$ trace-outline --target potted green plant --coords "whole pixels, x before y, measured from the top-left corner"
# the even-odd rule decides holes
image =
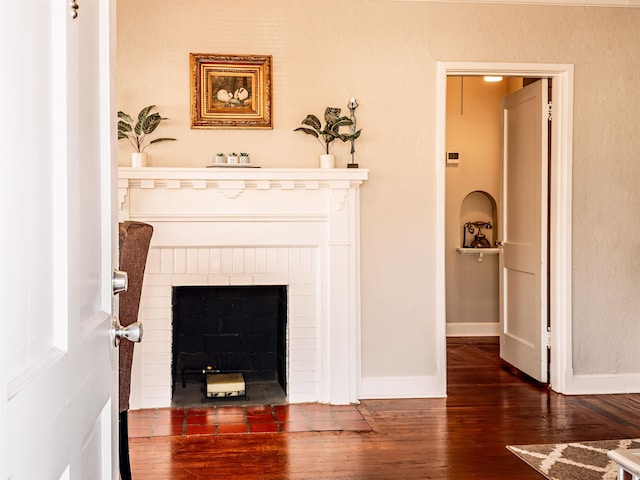
[[[248,164],[250,163],[250,159],[249,154],[245,152],[241,152],[239,156],[239,163],[244,164]]]
[[[230,153],[227,157],[227,163],[232,164],[237,164],[238,162],[238,154],[234,152],[232,153]]]
[[[320,166],[323,168],[332,168],[335,164],[335,156],[330,153],[333,142],[338,139],[344,142],[354,140],[360,136],[361,130],[349,134],[340,133],[340,128],[344,126],[351,126],[353,123],[349,117],[344,116],[340,116],[341,109],[336,107],[327,107],[324,116],[325,124],[323,128],[320,119],[311,113],[302,121],[302,126],[293,130],[300,131],[313,136],[319,141],[323,148],[324,153],[320,156]]]
[[[222,164],[226,163],[226,156],[223,154],[225,153],[217,153],[215,156],[214,163],[218,164]]]
[[[129,115],[122,111],[118,111],[118,140],[127,139],[134,149],[132,156],[132,166],[144,166],[144,150],[153,144],[165,141],[174,141],[177,139],[165,137],[149,140],[147,136],[155,131],[162,121],[168,119],[155,112],[150,112],[156,105],[151,105],[144,108],[140,111],[136,120]]]

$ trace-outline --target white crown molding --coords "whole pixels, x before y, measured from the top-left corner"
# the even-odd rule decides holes
[[[493,4],[515,4],[538,5],[573,6],[615,7],[618,8],[640,8],[640,0],[372,0],[375,1],[406,1],[440,3],[459,3],[484,4],[488,3]]]

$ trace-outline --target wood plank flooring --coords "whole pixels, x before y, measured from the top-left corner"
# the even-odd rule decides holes
[[[212,479],[274,480],[357,479],[485,479],[542,480],[541,476],[506,450],[505,445],[628,438],[640,438],[640,395],[561,396],[523,377],[500,361],[497,354],[497,343],[490,339],[450,339],[448,349],[448,397],[443,399],[365,400],[358,408],[373,429],[369,432],[310,432],[132,438],[130,445],[133,480],[189,480]]]

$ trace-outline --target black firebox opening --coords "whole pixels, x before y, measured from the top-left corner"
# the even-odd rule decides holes
[[[192,372],[209,366],[222,372],[242,372],[247,383],[276,380],[286,393],[286,354],[287,292],[286,286],[190,286],[173,288],[173,328],[172,371],[173,389],[182,382],[184,372]],[[188,381],[202,381],[202,378],[187,376]]]

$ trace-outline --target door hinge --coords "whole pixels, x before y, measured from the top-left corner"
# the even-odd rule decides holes
[[[552,120],[552,103],[553,102],[549,101],[547,106],[548,120],[550,123]]]
[[[547,349],[551,349],[551,328],[549,325],[547,328],[546,343],[546,345]]]
[[[75,19],[78,17],[78,13],[79,5],[78,5],[76,0],[72,0],[70,4],[71,10],[71,16],[74,20]]]

